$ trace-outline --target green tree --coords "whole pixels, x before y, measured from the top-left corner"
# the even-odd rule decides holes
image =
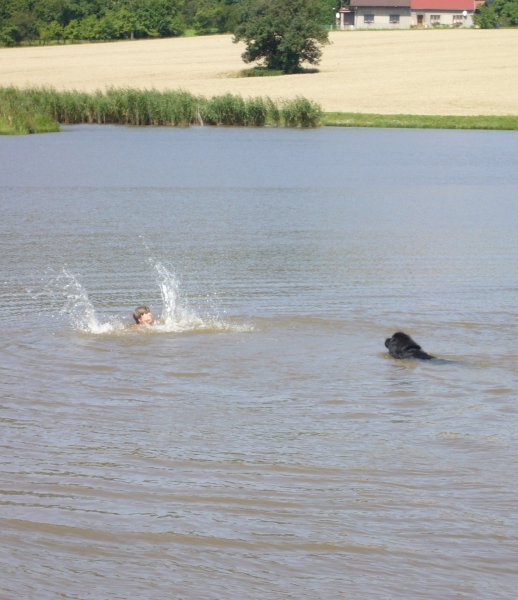
[[[132,29],[130,37],[140,38],[176,35],[183,33],[184,25],[180,13],[182,2],[178,0],[123,0],[124,8],[132,14]]]
[[[80,31],[80,39],[87,40],[97,40],[102,39],[101,34],[101,29],[98,20],[95,15],[89,15],[80,21],[79,33]]]
[[[42,23],[39,27],[39,37],[42,42],[47,43],[53,41],[58,41],[63,39],[64,33],[62,25],[56,21],[53,21],[49,23]]]
[[[486,0],[486,3],[478,8],[475,15],[475,23],[482,28],[493,28],[502,26],[507,27],[518,26],[518,0]]]
[[[68,40],[76,41],[81,39],[81,34],[80,23],[77,19],[73,19],[65,26],[64,31],[64,38]]]
[[[18,28],[13,25],[6,25],[0,29],[0,45],[8,46],[14,46],[20,43],[22,37]]]
[[[511,26],[518,26],[518,0],[512,0],[507,2],[502,6],[501,13],[502,18],[505,24]]]
[[[326,25],[326,4],[321,0],[245,0],[238,24],[234,32],[234,42],[245,41],[246,51],[241,55],[245,62],[263,61],[268,69],[280,70],[286,73],[300,72],[302,63],[318,64],[322,55],[321,45],[329,43]]]
[[[56,22],[62,26],[66,25],[73,17],[74,12],[73,3],[68,0],[38,0],[34,5],[33,12],[40,23],[52,23]],[[52,33],[52,28],[44,30],[48,33]]]
[[[135,23],[136,21],[134,13],[125,7],[122,7],[113,11],[107,15],[112,22],[115,30],[117,39],[126,39],[131,37],[135,29]]]
[[[31,11],[23,10],[24,11],[17,12],[12,16],[11,23],[19,33],[21,40],[35,40],[38,38],[37,23],[37,19]]]
[[[197,0],[193,6],[194,10],[194,18],[192,23],[195,29],[198,34],[223,33],[235,30],[237,24],[238,0]]]
[[[161,37],[173,37],[182,35],[186,29],[186,25],[181,15],[179,14],[171,18],[163,20],[159,23],[158,32]]]

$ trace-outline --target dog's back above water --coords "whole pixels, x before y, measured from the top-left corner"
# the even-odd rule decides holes
[[[392,337],[385,340],[385,345],[392,357],[398,359],[408,359],[410,358],[426,360],[434,359],[435,357],[424,352],[419,344],[418,344],[408,335],[402,332],[397,332]]]

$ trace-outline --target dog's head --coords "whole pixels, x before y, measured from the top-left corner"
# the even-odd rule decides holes
[[[388,349],[392,348],[396,349],[401,352],[402,351],[410,349],[416,349],[418,350],[422,348],[408,335],[403,332],[396,332],[392,337],[385,340],[385,345]]]
[[[402,359],[413,358],[426,360],[434,358],[433,356],[428,354],[422,350],[420,345],[415,342],[410,336],[402,332],[397,332],[392,337],[385,340],[385,345],[391,356],[397,359]]]

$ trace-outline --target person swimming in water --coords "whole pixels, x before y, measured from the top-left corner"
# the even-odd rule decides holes
[[[141,305],[136,308],[133,312],[133,317],[137,326],[144,325],[152,325],[154,322],[154,317],[149,307],[145,305]]]

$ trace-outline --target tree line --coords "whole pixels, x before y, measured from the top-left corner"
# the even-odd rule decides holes
[[[189,30],[195,34],[223,33],[233,31],[237,23],[240,0],[0,0],[0,44],[10,46],[22,43],[41,43],[75,41],[113,40],[180,36]]]
[[[262,0],[0,0],[0,45],[11,46],[23,43],[31,44],[74,41],[114,40],[179,36],[187,33],[196,35],[235,32],[239,24],[253,12],[255,5],[260,5]],[[334,14],[341,0],[312,0],[323,7],[327,28],[334,22]]]
[[[310,0],[311,11],[306,0],[293,3],[288,0],[25,0],[0,0],[0,45],[63,43],[70,41],[99,41],[180,36],[187,33],[200,35],[232,32],[242,39],[247,35],[247,22],[270,10],[278,13],[267,15],[267,20],[274,21],[297,18],[299,34],[317,24],[328,28],[332,25],[336,9],[350,0]],[[485,4],[477,9],[474,23],[483,28],[518,26],[518,0],[486,0]],[[303,18],[297,14],[298,9],[304,14]]]

